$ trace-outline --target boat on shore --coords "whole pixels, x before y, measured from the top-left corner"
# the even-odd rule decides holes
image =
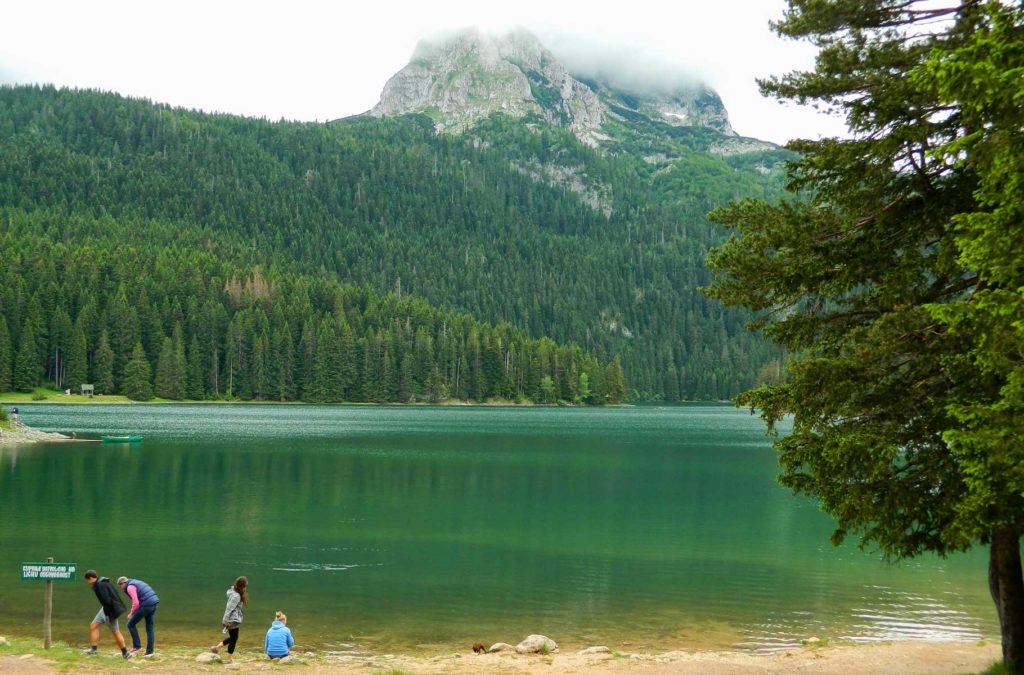
[[[105,443],[137,443],[142,441],[142,436],[134,435],[121,435],[117,436],[111,435],[101,436],[101,441]]]

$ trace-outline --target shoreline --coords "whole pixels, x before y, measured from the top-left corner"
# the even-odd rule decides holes
[[[527,408],[531,407],[548,408],[611,408],[636,407],[637,404],[627,402],[598,405],[588,405],[570,402],[544,403],[498,399],[491,399],[482,402],[451,399],[436,402],[420,401],[406,403],[396,402],[349,401],[325,403],[315,403],[307,401],[244,400],[238,399],[185,399],[179,400],[154,398],[146,401],[136,401],[121,395],[104,395],[84,396],[80,394],[66,395],[62,392],[47,390],[43,399],[31,399],[32,394],[13,394],[6,392],[0,394],[0,405],[129,405],[133,406],[162,405],[262,405],[356,407],[504,407]],[[650,405],[712,404],[732,403],[729,401],[682,401],[670,403],[649,402]],[[648,401],[640,404],[647,405]]]
[[[79,439],[56,432],[48,432],[37,430],[19,422],[17,428],[12,428],[6,424],[0,426],[0,447],[18,445],[24,445],[36,443],[69,442],[92,442],[91,439]]]
[[[338,644],[334,650],[306,650],[300,643],[292,652],[296,662],[288,668],[311,673],[354,673],[383,672],[416,675],[431,673],[520,673],[524,675],[583,673],[622,675],[629,673],[665,675],[672,673],[702,673],[710,675],[769,675],[807,671],[826,675],[902,673],[908,675],[936,675],[948,673],[982,673],[1002,657],[999,643],[955,642],[905,642],[859,643],[814,643],[801,648],[769,653],[758,653],[724,650],[676,650],[660,652],[644,652],[563,650],[545,654],[521,654],[505,652],[474,654],[468,644],[464,650],[416,654],[363,652],[348,644]],[[43,650],[38,639],[13,638],[8,646],[0,638],[0,672],[50,673],[69,672],[107,672],[142,667],[155,673],[214,672],[224,668],[239,669],[245,672],[278,670],[281,666],[271,663],[253,643],[251,634],[235,654],[235,665],[226,666],[206,648],[158,647],[155,658],[123,661],[108,634],[101,637],[99,656],[85,656],[79,648],[56,642],[51,650]],[[205,663],[197,661],[200,656],[213,661]]]

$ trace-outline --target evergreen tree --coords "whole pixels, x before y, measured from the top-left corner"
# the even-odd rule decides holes
[[[12,375],[12,368],[13,362],[11,341],[7,321],[1,313],[0,315],[0,392],[11,391],[13,382]]]
[[[114,377],[115,355],[109,343],[107,329],[102,329],[94,360],[92,376],[95,392],[99,394],[111,394],[115,393]]]
[[[22,333],[14,368],[13,377],[13,382],[15,390],[23,392],[31,391],[40,384],[42,370],[36,350],[37,346],[32,322],[26,322]]]
[[[541,394],[540,399],[541,403],[551,404],[557,401],[556,387],[553,378],[549,375],[544,375],[541,380],[540,385]]]
[[[271,389],[271,368],[267,333],[263,332],[254,337],[252,343],[251,369],[252,397],[256,400],[266,400]]]
[[[617,356],[606,368],[604,379],[604,387],[606,402],[611,403],[622,403],[626,398],[626,387],[623,369]]]
[[[299,398],[304,401],[317,401],[317,394],[315,384],[315,366],[317,346],[317,334],[318,328],[313,318],[309,316],[303,324],[302,332],[298,347],[295,368],[295,377],[299,392]]]
[[[441,377],[439,368],[435,365],[429,374],[426,384],[426,393],[429,402],[436,403],[447,398],[448,394]]]
[[[111,348],[114,354],[114,376],[116,382],[123,382],[124,367],[131,358],[134,345],[141,340],[141,333],[137,313],[127,300],[125,287],[121,285],[113,300],[107,307],[107,333]]]
[[[344,400],[344,387],[343,383],[341,343],[336,331],[336,324],[332,318],[326,317],[321,322],[317,338],[317,349],[314,364],[314,400],[318,402],[339,402]]]
[[[590,387],[590,379],[587,372],[581,372],[579,376],[579,382],[577,402],[586,403],[592,403],[592,393]]]
[[[153,398],[153,390],[151,380],[151,367],[147,359],[141,342],[137,342],[130,359],[125,366],[123,393],[130,399],[140,401],[147,401]]]
[[[1024,9],[1011,3],[962,1],[940,6],[927,2],[795,0],[777,30],[788,36],[806,38],[823,47],[814,70],[769,81],[763,87],[779,97],[823,101],[844,111],[853,137],[790,144],[803,155],[791,165],[791,186],[801,194],[781,203],[746,201],[716,213],[714,219],[740,232],[710,259],[718,275],[710,292],[714,297],[764,313],[755,323],[793,354],[782,381],[740,395],[739,404],[759,408],[770,427],[791,415],[793,430],[775,441],[787,487],[815,498],[837,521],[834,544],[853,534],[895,560],[933,551],[943,555],[979,544],[989,544],[989,586],[1000,620],[1005,672],[1024,673],[1024,587],[1019,541],[1024,528],[1024,470],[1021,303],[1021,63],[1024,56]]]
[[[85,330],[80,322],[76,322],[72,333],[68,351],[66,366],[66,386],[73,391],[80,390],[80,385],[88,382],[88,345]]]
[[[415,370],[414,359],[412,353],[407,352],[403,355],[400,367],[398,392],[397,399],[399,402],[408,403],[415,400],[417,393],[415,381]]]
[[[22,330],[22,344],[19,344],[19,356],[24,348],[26,354],[31,353],[33,362],[21,364],[31,373],[32,387],[41,385],[46,372],[45,364],[47,360],[49,347],[48,332],[48,323],[45,319],[45,313],[38,293],[34,293],[28,303]],[[32,345],[24,344],[26,334],[32,334]]]
[[[59,389],[64,389],[66,384],[68,353],[70,349],[73,327],[70,317],[62,305],[58,304],[53,312],[48,336],[49,344],[46,354],[48,378]]]
[[[342,320],[340,327],[340,347],[341,351],[340,364],[340,383],[342,387],[344,400],[355,400],[357,376],[358,372],[355,334],[347,321]]]
[[[294,400],[296,396],[294,369],[294,348],[291,332],[286,324],[275,330],[272,340],[273,379],[271,383],[271,390],[274,398],[279,401],[287,401]]]
[[[203,372],[201,356],[201,349],[197,335],[193,333],[187,352],[186,383],[186,395],[188,399],[194,400],[198,400],[202,399],[204,395],[202,386],[203,382]]]
[[[154,386],[155,392],[158,397],[176,400],[184,400],[186,393],[186,373],[183,355],[179,354],[173,338],[163,338],[160,354],[158,359]]]

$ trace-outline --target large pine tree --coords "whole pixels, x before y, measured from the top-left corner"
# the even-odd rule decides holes
[[[146,401],[153,398],[153,389],[151,379],[151,369],[141,342],[137,342],[131,356],[124,369],[124,393],[128,398],[139,401]]]
[[[1010,673],[1024,673],[1024,591],[1019,542],[1024,529],[1024,375],[1021,184],[1024,18],[1020,7],[999,1],[964,0],[943,5],[923,0],[791,0],[789,12],[776,28],[784,35],[813,40],[821,48],[814,71],[790,74],[763,84],[766,91],[785,98],[822,103],[846,114],[852,138],[792,143],[803,155],[791,167],[792,199],[774,204],[746,200],[713,216],[740,233],[710,258],[718,277],[709,292],[723,301],[759,310],[768,335],[793,353],[784,381],[743,394],[739,403],[759,408],[770,426],[792,413],[793,431],[775,442],[784,471],[781,481],[795,491],[816,497],[836,519],[835,544],[851,533],[895,559],[933,551],[943,555],[979,544],[990,546],[990,586],[1001,624],[1004,664]]]

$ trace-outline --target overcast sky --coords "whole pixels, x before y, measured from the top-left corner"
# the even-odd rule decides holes
[[[623,68],[627,73],[658,78],[683,72],[707,82],[721,94],[737,133],[780,143],[793,138],[841,134],[842,121],[761,97],[754,79],[812,66],[814,50],[808,45],[780,39],[769,31],[768,21],[782,17],[784,0],[620,0],[613,2],[574,0],[517,0],[501,5],[483,0],[378,0],[258,2],[178,0],[174,2],[85,0],[5,0],[0,6],[0,83],[42,83],[107,90],[178,106],[273,119],[328,120],[364,112],[375,104],[387,79],[407,63],[419,38],[471,26],[495,32],[519,26],[534,31],[555,53]]]

